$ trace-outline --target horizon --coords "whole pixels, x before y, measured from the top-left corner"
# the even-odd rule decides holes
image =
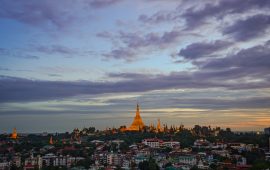
[[[18,132],[69,131],[73,129],[93,126],[99,129],[105,129],[112,126],[130,125],[135,114],[136,102],[141,105],[141,115],[146,124],[156,123],[158,118],[169,125],[174,124],[183,124],[188,127],[198,124],[232,128],[233,131],[261,131],[270,125],[270,0],[251,0],[243,2],[242,0],[207,0],[203,1],[173,0],[166,1],[158,0],[141,0],[135,1],[113,0],[91,0],[74,2],[69,0],[53,1],[49,0],[39,1],[31,0],[27,1],[1,0],[0,8],[0,133],[9,132],[16,126]]]

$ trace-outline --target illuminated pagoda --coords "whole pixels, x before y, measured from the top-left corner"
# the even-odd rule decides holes
[[[16,128],[14,128],[12,134],[11,135],[11,139],[17,139],[18,137],[17,133]]]
[[[140,109],[138,104],[137,103],[136,116],[134,118],[133,122],[129,128],[127,128],[127,131],[139,131],[145,127],[145,126],[142,119],[140,115]]]
[[[161,126],[160,119],[158,119],[158,122],[156,130],[158,132],[163,132],[164,130]]]
[[[51,135],[49,142],[50,145],[53,145],[54,144],[52,136]]]

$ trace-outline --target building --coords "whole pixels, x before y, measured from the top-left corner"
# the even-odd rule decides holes
[[[167,142],[163,142],[163,146],[171,148],[178,147],[180,147],[180,142],[176,141],[165,141]]]
[[[33,155],[31,155],[31,157],[25,159],[24,170],[33,169],[41,169],[42,167],[42,158],[38,155],[37,157],[33,157]]]
[[[122,165],[122,161],[121,156],[122,155],[114,153],[111,153],[107,154],[107,164],[110,165],[121,166]]]
[[[208,148],[212,146],[212,144],[208,141],[205,139],[197,139],[194,143],[193,147],[196,148]]]
[[[148,146],[152,148],[168,147],[172,148],[176,146],[180,146],[180,142],[176,141],[164,141],[160,139],[156,138],[150,138],[148,139],[144,139],[142,142],[143,144]]]
[[[69,168],[73,165],[77,163],[78,161],[83,160],[86,158],[78,157],[72,157],[68,155],[65,156],[61,155],[57,156],[51,153],[48,154],[44,155],[42,158],[43,166],[52,166],[56,167],[61,166],[65,166],[65,167]]]
[[[270,127],[264,129],[264,133],[267,135],[270,135]]]
[[[152,148],[160,148],[161,144],[162,146],[163,140],[161,140],[157,138],[150,138],[148,139],[144,139],[142,142],[143,144],[148,146]]]
[[[0,170],[5,170],[10,169],[10,162],[6,161],[2,162],[0,162]]]
[[[195,155],[191,155],[185,154],[187,155],[179,155],[177,159],[178,163],[184,164],[191,165],[193,166],[197,164],[197,160]]]
[[[142,130],[145,126],[143,121],[140,115],[140,109],[138,103],[137,105],[136,112],[136,116],[134,118],[133,122],[129,128],[127,128],[127,131],[138,131]]]

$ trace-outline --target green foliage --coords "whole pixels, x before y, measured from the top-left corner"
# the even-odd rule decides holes
[[[158,166],[155,161],[151,156],[148,161],[144,161],[139,163],[139,169],[142,170],[159,170],[159,166]]]
[[[260,160],[255,162],[254,163],[251,169],[249,170],[265,170],[269,168],[270,168],[270,162],[264,160]]]

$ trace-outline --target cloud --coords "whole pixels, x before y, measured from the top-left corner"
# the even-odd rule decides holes
[[[40,1],[30,0],[26,1],[6,0],[2,0],[0,3],[0,18],[6,18],[11,19],[27,24],[39,27],[43,27],[48,28],[54,27],[58,29],[62,29],[83,18],[86,16],[89,18],[90,12],[93,9],[101,8],[110,6],[117,3],[122,0],[91,0],[73,1],[69,0],[47,1]]]
[[[72,5],[71,1],[37,1],[33,0],[27,1],[18,1],[20,2],[13,0],[4,0],[0,2],[0,18],[7,18],[17,20],[17,21],[31,25],[37,26],[44,25],[50,25],[54,26],[58,28],[61,28],[69,24],[73,20],[75,16],[74,16],[65,9],[71,9]]]
[[[177,42],[182,34],[180,31],[176,30],[170,30],[172,31],[161,33],[163,34],[153,33],[149,33],[141,36],[140,33],[132,33],[120,32],[118,36],[117,35],[118,40],[122,42],[125,45],[112,50],[108,53],[107,53],[103,55],[107,58],[121,59],[127,61],[134,61],[138,56],[139,55],[143,53],[146,54],[146,53],[150,53],[158,48],[160,49],[164,49]],[[106,34],[102,33],[104,34],[98,34],[99,36],[111,38],[111,34]]]
[[[224,58],[214,59],[207,62],[203,64],[203,68],[212,69],[226,69],[241,68],[249,70],[252,70],[255,74],[258,70],[261,73],[260,71],[264,70],[268,72],[269,72],[270,62],[270,56],[269,58],[270,50],[270,43],[269,41],[262,45],[258,45],[250,48],[240,50],[240,51],[235,54],[230,55]]]
[[[11,69],[4,67],[0,67],[0,71],[11,71]]]
[[[267,0],[262,0],[258,1],[254,0],[246,0],[243,4],[243,1],[239,0],[219,0],[215,1],[202,1],[194,3],[187,1],[182,1],[175,9],[171,10],[162,10],[157,12],[150,16],[143,14],[139,16],[138,20],[142,22],[147,23],[156,24],[164,22],[180,22],[184,20],[188,29],[193,29],[207,23],[209,18],[221,19],[231,14],[240,14],[247,13],[252,10],[255,11],[269,10],[270,6],[270,2]]]
[[[232,43],[227,41],[217,40],[218,41],[211,42],[205,43],[207,42],[201,42],[193,43],[189,45],[185,48],[180,50],[180,51],[178,54],[178,55],[190,60],[206,57],[209,57],[214,53],[218,51],[226,48],[232,44]]]
[[[70,55],[75,55],[79,53],[77,50],[63,46],[59,45],[52,45],[50,46],[38,46],[34,47],[35,50],[42,53],[49,54],[55,54]]]
[[[59,74],[48,74],[48,76],[53,77],[61,77],[61,75]]]
[[[123,0],[91,0],[88,2],[90,6],[97,8],[107,7],[118,3],[122,1]]]
[[[230,35],[235,39],[239,41],[244,41],[259,37],[265,34],[267,29],[270,25],[270,15],[266,15],[258,14],[259,15],[255,15],[244,20],[240,20],[236,21],[231,25],[227,27],[223,28],[222,32],[224,36],[225,35]]]
[[[180,18],[179,14],[178,14],[174,11],[169,11],[171,12],[165,11],[159,11],[157,12],[151,16],[148,16],[144,14],[140,15],[138,19],[139,21],[150,24],[156,24],[161,23],[167,21],[176,21],[180,20]]]
[[[112,50],[108,53],[104,53],[103,56],[107,59],[116,59],[123,60],[127,62],[131,62],[135,60],[137,54],[134,50],[127,48],[120,48]]]
[[[239,14],[253,9],[254,10],[269,9],[270,5],[270,2],[267,0],[255,1],[257,0],[248,0],[243,3],[243,1],[239,0],[219,0],[218,3],[206,3],[203,8],[200,9],[190,8],[188,10],[183,13],[182,17],[184,17],[189,28],[198,26],[204,23],[206,19],[213,17],[221,18],[229,14]]]
[[[268,88],[270,85],[270,78],[261,76],[259,81],[255,81],[260,73],[260,69],[257,70],[256,74],[253,73],[244,69],[225,69],[221,70],[202,70],[194,72],[176,72],[166,75],[158,75],[128,74],[110,74],[109,76],[122,78],[121,81],[114,82],[110,81],[106,82],[76,81],[71,82],[65,81],[47,81],[23,79],[22,78],[6,77],[2,76],[0,80],[0,102],[19,101],[30,101],[45,100],[58,99],[80,95],[113,93],[132,92],[145,92],[154,90],[175,89],[195,89],[214,88],[237,89],[245,89]],[[265,70],[267,74],[269,77],[269,69]]]
[[[191,72],[185,71],[173,72],[169,74],[149,74],[127,73],[108,73],[108,81],[104,82],[82,81],[50,81],[34,80],[12,77],[1,76],[0,81],[0,102],[19,101],[31,101],[56,99],[70,97],[79,95],[94,94],[116,93],[129,92],[145,92],[154,90],[177,89],[193,89],[216,88],[220,88],[232,90],[238,89],[253,89],[270,88],[270,73],[269,69],[270,65],[270,60],[269,56],[270,52],[270,42],[263,43],[264,44],[241,50],[234,54],[231,54],[223,58],[210,58],[202,62],[198,63],[198,70]],[[115,79],[116,77],[120,81],[110,81],[110,79]]]
[[[34,55],[33,55],[24,51],[21,49],[15,49],[11,50],[11,49],[0,48],[0,57],[14,57],[22,59],[32,59],[37,60],[41,57]]]

